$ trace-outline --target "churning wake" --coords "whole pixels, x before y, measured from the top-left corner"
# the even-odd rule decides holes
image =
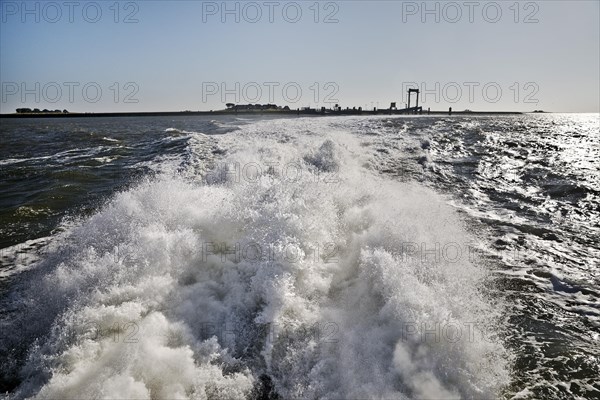
[[[12,307],[26,312],[4,318],[0,352],[9,361],[3,368],[3,377],[19,383],[10,398],[113,399],[236,399],[268,397],[316,399],[391,398],[495,398],[509,380],[510,356],[502,343],[503,305],[486,292],[486,266],[471,262],[466,250],[473,238],[444,197],[416,184],[399,182],[378,173],[357,136],[350,135],[339,119],[301,119],[252,122],[229,134],[212,136],[189,132],[188,152],[182,160],[163,160],[159,173],[114,196],[102,209],[54,238],[54,248],[9,298]]]

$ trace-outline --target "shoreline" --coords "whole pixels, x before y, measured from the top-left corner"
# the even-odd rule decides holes
[[[322,112],[319,110],[293,110],[271,111],[231,111],[227,110],[213,111],[196,111],[154,112],[113,112],[91,113],[22,113],[0,114],[0,119],[5,118],[9,119],[14,118],[75,118],[106,117],[143,117],[166,116],[199,116],[222,115],[231,115],[235,116],[242,115],[249,116],[258,115],[262,116],[267,115],[292,115],[315,116],[366,115],[392,115],[423,116],[432,115],[436,116],[443,115],[449,116],[456,115],[517,115],[528,114],[528,112],[502,111],[452,111],[451,115],[448,111],[434,111],[419,113],[408,113],[401,110],[392,110],[382,109],[375,111],[360,111],[359,110],[346,110]]]

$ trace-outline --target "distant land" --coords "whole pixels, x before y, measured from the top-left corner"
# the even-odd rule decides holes
[[[376,108],[365,110],[361,107],[343,108],[336,104],[333,108],[322,107],[319,109],[307,107],[291,109],[287,106],[283,107],[272,104],[257,104],[237,105],[229,102],[226,109],[205,111],[189,111],[135,112],[70,112],[66,110],[44,110],[25,108],[18,108],[15,113],[7,114],[0,114],[0,118],[63,118],[86,117],[133,117],[156,116],[185,116],[208,115],[236,115],[240,114],[251,115],[311,115],[315,116],[340,115],[514,115],[523,114],[523,112],[505,111],[475,111],[469,110],[457,111],[451,110],[439,111],[423,110],[421,106],[401,109],[391,108],[384,109]],[[534,113],[543,113],[543,110],[535,110]]]

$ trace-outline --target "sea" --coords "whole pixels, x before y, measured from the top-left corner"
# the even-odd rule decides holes
[[[42,118],[0,120],[0,398],[11,399],[600,399],[600,114],[557,114],[418,116],[245,116],[241,114],[218,116]]]

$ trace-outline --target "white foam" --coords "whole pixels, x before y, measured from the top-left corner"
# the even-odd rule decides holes
[[[48,337],[30,350],[28,361],[21,373],[26,378],[15,397],[66,398],[247,398],[263,376],[269,375],[275,391],[284,398],[493,397],[508,380],[508,355],[494,334],[502,307],[490,305],[481,289],[486,276],[485,267],[471,264],[464,254],[458,259],[440,248],[472,240],[446,200],[424,188],[387,179],[363,167],[369,161],[357,140],[347,132],[362,119],[306,119],[262,121],[244,126],[233,134],[219,137],[219,145],[228,150],[202,183],[164,167],[164,174],[116,196],[108,206],[67,234],[74,252],[44,267],[48,272],[34,280],[24,300],[38,307],[23,318],[32,320],[22,337]]]

